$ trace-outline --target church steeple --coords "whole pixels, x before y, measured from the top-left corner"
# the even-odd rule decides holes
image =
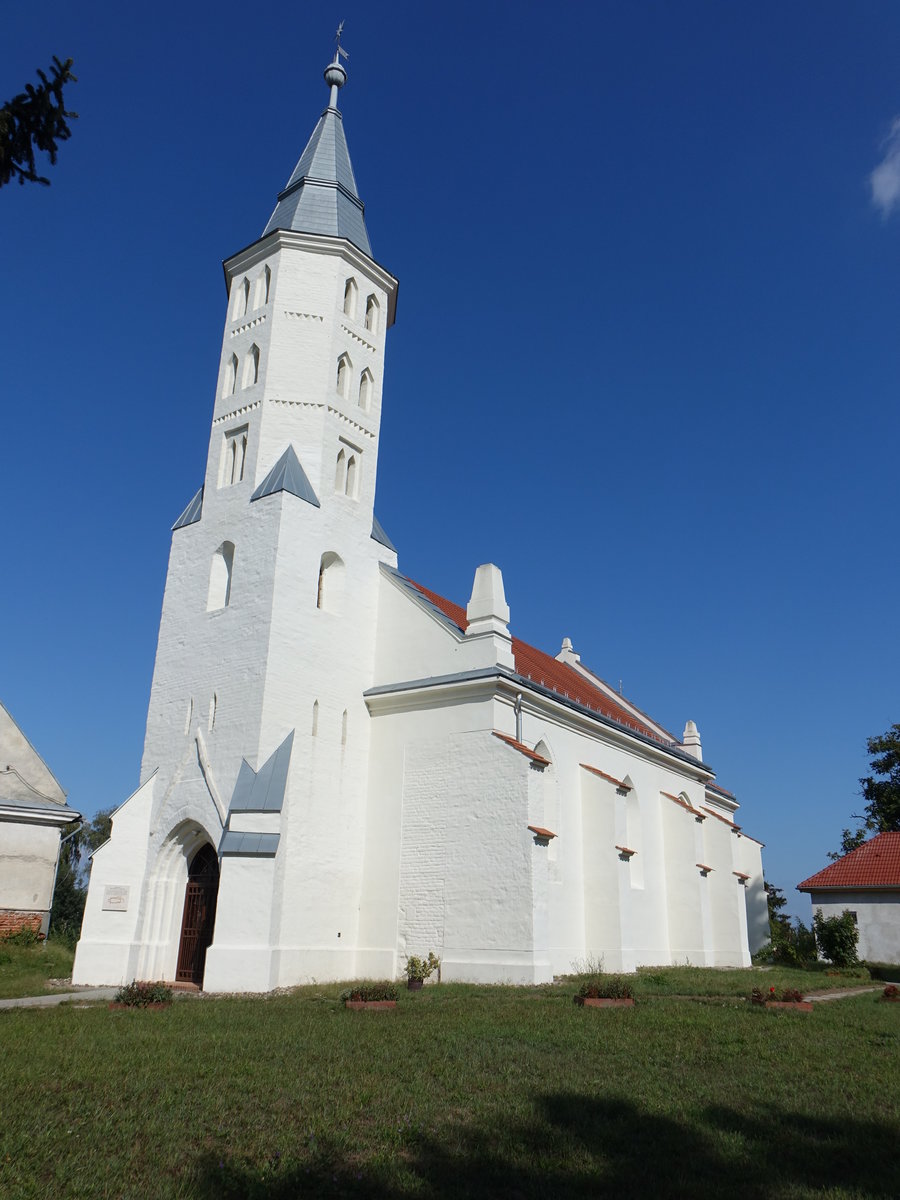
[[[347,73],[340,61],[341,49],[339,44],[334,59],[325,70],[324,77],[330,89],[329,104],[321,115],[297,165],[283,191],[279,194],[276,207],[263,233],[263,237],[278,229],[345,238],[371,257],[372,253],[364,218],[364,205],[359,197],[343,128],[342,115],[337,107],[338,91],[347,81]]]

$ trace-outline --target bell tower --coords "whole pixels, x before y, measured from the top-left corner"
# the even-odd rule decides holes
[[[126,923],[107,933],[108,913],[89,911],[80,952],[86,977],[97,962],[121,961],[123,977],[174,978],[183,931],[180,922],[189,865],[203,844],[217,851],[220,867],[214,934],[205,954],[205,989],[260,991],[308,977],[345,977],[354,971],[366,814],[370,719],[362,696],[373,680],[380,563],[396,566],[396,552],[374,515],[386,335],[394,320],[398,281],[374,259],[337,101],[347,79],[340,44],[324,75],[330,98],[259,239],[224,261],[227,307],[203,484],[174,526],[149,707],[139,790],[118,825],[139,821],[147,836],[143,879],[129,908],[130,944],[122,942]],[[116,821],[109,860],[115,860]]]

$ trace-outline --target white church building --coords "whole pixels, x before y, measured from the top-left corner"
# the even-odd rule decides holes
[[[395,314],[398,281],[373,258],[337,102],[347,74],[337,57],[324,73],[331,97],[260,238],[225,262],[228,303],[204,483],[174,526],[138,790],[114,812],[111,839],[94,854],[85,918],[73,972],[76,984],[115,984],[136,978],[177,980],[213,991],[262,991],[306,981],[397,976],[407,954],[438,953],[444,979],[538,983],[601,956],[607,970],[632,970],[639,964],[745,965],[768,934],[760,844],[740,828],[735,797],[716,783],[691,720],[679,740],[585,667],[567,639],[554,657],[514,637],[501,572],[494,564],[477,567],[465,608],[402,575],[395,549],[374,514],[386,338]]]

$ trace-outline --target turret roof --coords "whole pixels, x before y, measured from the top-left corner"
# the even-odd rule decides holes
[[[364,218],[364,205],[359,197],[343,128],[342,116],[337,107],[337,91],[346,79],[346,73],[337,60],[324,72],[331,89],[330,103],[321,115],[305,148],[285,188],[279,195],[276,207],[262,235],[281,229],[345,238],[371,257],[372,253]]]

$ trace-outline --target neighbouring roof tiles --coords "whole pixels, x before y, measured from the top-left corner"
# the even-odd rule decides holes
[[[871,888],[900,888],[900,832],[883,832],[872,838],[798,885],[798,890],[862,889]]]
[[[540,838],[551,839],[558,837],[556,834],[544,828],[532,825],[528,825],[528,829]]]

